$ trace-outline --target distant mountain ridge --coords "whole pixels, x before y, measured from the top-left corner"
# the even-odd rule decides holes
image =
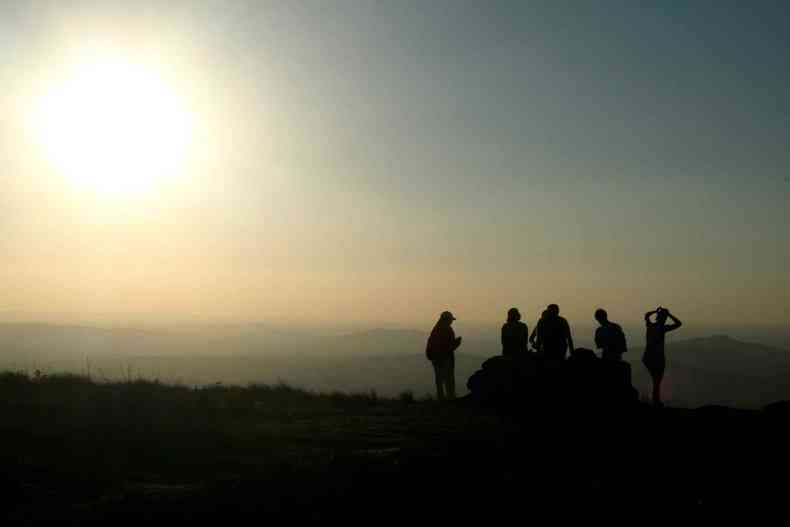
[[[687,406],[699,406],[710,404],[750,407],[758,407],[782,399],[790,399],[790,351],[770,346],[741,341],[725,335],[716,335],[711,337],[686,339],[668,342],[666,347],[667,367],[665,382],[667,395],[671,400]],[[642,349],[638,348],[628,359],[631,363],[635,382],[645,393],[650,384],[649,376],[641,363]]]
[[[138,375],[194,383],[217,382],[273,382],[281,380],[309,388],[324,389],[376,389],[384,393],[398,393],[399,389],[411,389],[422,394],[432,391],[432,372],[423,352],[428,331],[406,329],[377,328],[340,335],[327,336],[309,332],[292,332],[262,324],[203,327],[196,331],[185,329],[154,331],[27,323],[23,324],[0,324],[0,369],[14,369],[89,372],[114,377],[131,366]],[[790,351],[735,339],[725,335],[667,341],[667,397],[674,403],[686,406],[713,404],[754,407],[790,397]],[[466,338],[458,353],[457,382],[462,389],[468,377],[486,358],[501,353],[496,333],[489,338]],[[631,365],[635,386],[644,394],[649,390],[650,380],[641,362],[642,347],[632,345],[625,358]]]
[[[737,375],[772,376],[778,373],[786,373],[790,375],[790,352],[779,348],[758,344],[740,341],[725,335],[718,335],[713,337],[688,339],[667,343],[667,358],[677,364],[692,367],[701,368],[707,371]]]
[[[416,338],[423,339],[427,337],[427,332],[410,329],[394,329],[374,328],[367,330],[359,331],[341,335],[341,337],[350,338]]]
[[[56,333],[86,334],[105,335],[155,335],[164,333],[161,331],[131,327],[103,328],[105,327],[74,324],[58,324],[37,322],[5,323],[0,322],[0,336],[9,333],[35,335],[33,334]]]

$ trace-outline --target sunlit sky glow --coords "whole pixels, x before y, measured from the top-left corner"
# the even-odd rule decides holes
[[[55,170],[59,170],[79,185],[88,185],[100,191],[118,194],[132,194],[148,190],[161,180],[176,174],[185,155],[192,126],[176,94],[144,66],[124,63],[121,59],[108,58],[102,61],[88,60],[76,67],[63,82],[53,87],[36,105],[30,118],[33,135],[39,139],[45,155],[54,165]]]
[[[461,324],[492,325],[514,304],[532,320],[548,302],[557,302],[571,321],[590,320],[595,307],[606,306],[615,320],[637,321],[646,309],[663,303],[696,326],[790,326],[790,247],[788,236],[790,93],[788,11],[780,2],[654,3],[652,8],[631,3],[455,2],[238,2],[199,2],[3,2],[0,6],[0,157],[3,169],[0,181],[0,319],[113,324],[171,321],[258,321],[426,327],[442,309],[453,309]]]

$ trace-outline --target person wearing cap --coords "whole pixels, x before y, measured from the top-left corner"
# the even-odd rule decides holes
[[[527,325],[521,321],[521,315],[517,308],[514,307],[508,310],[506,323],[502,327],[501,334],[502,352],[503,356],[513,358],[520,354],[528,352],[528,339],[529,333]]]
[[[455,383],[454,372],[455,358],[454,354],[461,342],[461,337],[456,337],[451,325],[455,318],[451,312],[445,310],[440,316],[429,336],[426,347],[426,355],[433,365],[438,399],[455,399]]]

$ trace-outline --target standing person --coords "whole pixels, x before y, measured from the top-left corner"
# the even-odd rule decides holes
[[[596,329],[595,336],[595,343],[597,348],[602,350],[601,358],[605,360],[622,361],[622,356],[627,350],[626,338],[621,326],[608,320],[608,313],[603,309],[599,308],[595,312],[594,316],[596,320],[601,326]]]
[[[539,338],[541,330],[541,321],[545,318],[547,314],[547,310],[544,310],[541,315],[529,338],[530,343],[537,353],[542,353],[542,345]]]
[[[552,304],[546,308],[546,314],[539,323],[540,329],[538,333],[538,337],[544,352],[546,358],[560,363],[564,360],[568,350],[573,351],[574,346],[569,325],[566,319],[559,315],[560,311],[558,305]]]
[[[502,327],[501,334],[502,352],[503,356],[513,358],[520,354],[528,352],[528,339],[529,331],[526,323],[522,322],[520,312],[515,307],[508,310],[506,323]]]
[[[664,350],[665,334],[681,327],[682,322],[671,314],[668,309],[659,306],[656,310],[647,312],[644,317],[646,325],[646,345],[642,360],[651,376],[653,385],[652,396],[653,404],[658,407],[664,406],[661,400],[661,383],[665,372],[666,362]],[[655,323],[650,319],[653,315],[657,316]],[[672,324],[667,324],[667,319],[671,319]]]
[[[428,339],[426,347],[426,355],[433,365],[438,399],[455,399],[455,381],[454,377],[455,351],[461,343],[461,337],[456,337],[451,325],[455,318],[450,311],[444,311],[440,316],[433,329]]]

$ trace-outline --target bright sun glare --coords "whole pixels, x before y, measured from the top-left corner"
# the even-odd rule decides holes
[[[102,192],[128,194],[149,190],[158,183],[174,176],[183,168],[191,133],[192,123],[177,94],[153,73],[140,66],[119,62],[106,62],[82,66],[45,96],[36,112],[36,133],[52,163],[73,182]]]

